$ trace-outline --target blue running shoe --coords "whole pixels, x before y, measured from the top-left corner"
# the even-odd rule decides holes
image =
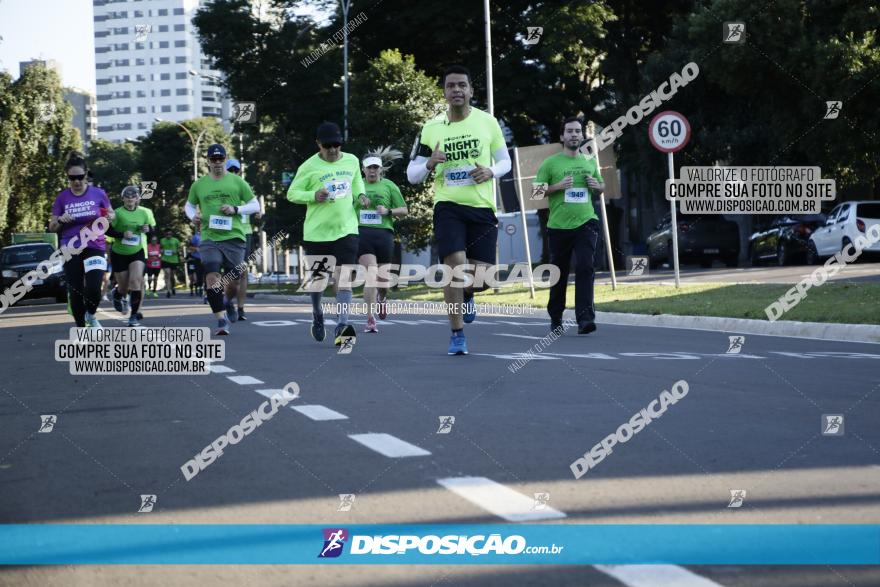
[[[448,355],[467,355],[468,353],[466,341],[464,334],[453,334],[450,339],[450,343],[448,351]]]
[[[471,292],[470,296],[464,299],[463,316],[463,322],[469,324],[475,321],[476,315],[476,306],[474,300],[474,296]]]
[[[225,305],[225,309],[227,320],[231,323],[236,322],[238,317],[236,308],[232,301],[227,301]]]

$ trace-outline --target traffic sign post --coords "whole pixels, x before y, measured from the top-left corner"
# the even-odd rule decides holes
[[[669,180],[675,180],[673,153],[682,149],[690,140],[691,130],[688,120],[680,113],[673,111],[663,111],[654,116],[649,125],[648,132],[650,142],[657,150],[667,153]],[[680,280],[678,251],[677,218],[676,202],[671,199],[670,204],[671,215],[672,257],[676,288],[680,288]]]
[[[599,195],[600,209],[602,220],[603,233],[605,241],[607,261],[609,268],[611,280],[612,291],[615,291],[617,286],[616,273],[614,265],[612,244],[610,238],[609,226],[604,192]],[[591,143],[593,155],[595,157],[597,170],[601,168],[598,145],[595,138],[596,133],[593,123],[590,121],[589,126]],[[586,160],[587,155],[583,152],[582,155]]]

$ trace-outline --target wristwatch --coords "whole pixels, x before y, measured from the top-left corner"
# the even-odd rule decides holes
[[[238,214],[238,206],[233,206],[235,214]]]

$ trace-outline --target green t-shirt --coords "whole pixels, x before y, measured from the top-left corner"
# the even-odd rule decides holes
[[[188,202],[199,207],[201,218],[201,233],[202,241],[220,241],[232,239],[245,240],[245,234],[250,232],[250,226],[246,231],[242,224],[242,214],[226,215],[219,210],[223,205],[240,206],[250,202],[254,197],[253,191],[247,182],[238,175],[231,173],[226,173],[222,178],[214,180],[209,174],[200,178],[191,185],[188,198]]]
[[[128,231],[135,233],[131,239],[120,237],[113,240],[111,247],[112,252],[123,255],[130,255],[135,254],[140,250],[146,251],[146,235],[141,232],[141,226],[148,225],[155,227],[156,223],[152,213],[149,209],[138,206],[135,210],[131,211],[122,206],[115,209],[115,218],[112,224],[113,229],[121,233]]]
[[[556,184],[569,174],[573,179],[573,187],[566,191],[559,190],[549,194],[549,207],[550,211],[547,227],[557,229],[574,229],[597,217],[591,201],[590,191],[587,187],[586,178],[592,177],[603,183],[595,158],[588,158],[581,154],[571,157],[561,152],[544,159],[537,173],[536,183]]]
[[[334,241],[351,234],[358,235],[358,217],[354,205],[360,195],[365,193],[364,182],[360,172],[360,166],[357,157],[348,153],[341,153],[340,159],[332,163],[325,161],[316,153],[300,166],[288,190],[287,199],[292,202],[307,205],[307,211],[303,231],[304,241],[317,242]],[[334,199],[321,202],[315,202],[315,192],[322,187],[326,188]]]
[[[496,119],[489,114],[473,107],[469,115],[461,122],[448,122],[447,114],[443,113],[427,122],[422,129],[419,141],[418,153],[429,157],[438,143],[446,155],[447,161],[437,165],[434,171],[434,204],[441,201],[448,201],[473,207],[496,210],[492,180],[477,185],[467,173],[478,164],[488,168],[492,162],[492,154],[499,149],[507,147],[500,127]]]
[[[175,264],[179,263],[179,257],[180,241],[176,238],[173,237],[169,238],[160,238],[160,248],[161,252],[160,259],[161,261]]]
[[[375,183],[365,182],[365,194],[370,200],[370,207],[362,208],[359,201],[355,199],[355,208],[358,215],[359,227],[381,228],[393,231],[393,221],[390,210],[396,208],[404,207],[405,203],[397,184],[387,179],[383,178]],[[389,215],[379,216],[375,209],[380,205],[389,209]]]

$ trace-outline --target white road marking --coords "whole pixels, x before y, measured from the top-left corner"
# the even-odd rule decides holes
[[[256,389],[255,392],[265,397],[270,399],[274,396],[283,396],[287,393],[282,389]]]
[[[628,587],[721,587],[720,584],[698,575],[682,567],[674,565],[593,565],[596,569],[610,576],[623,583]]]
[[[314,421],[321,421],[332,420],[349,419],[346,415],[342,414],[322,405],[298,405],[296,406],[291,406],[292,409],[301,413]]]
[[[538,354],[528,355],[525,353],[503,354],[475,353],[470,352],[469,356],[485,356],[510,361],[515,361],[520,359],[527,358],[530,360],[562,360],[558,357],[554,356],[548,356],[548,354]]]
[[[242,375],[240,376],[227,376],[228,379],[240,385],[246,385],[263,384],[264,382],[253,377],[246,375]]]
[[[519,338],[534,340],[542,340],[547,337],[545,337],[526,335],[517,334],[503,333],[493,333],[493,335],[500,336]]]
[[[229,373],[236,372],[230,368],[223,365],[210,365],[210,371],[213,373]]]
[[[565,518],[566,514],[546,505],[540,509],[536,509],[536,500],[485,477],[451,477],[437,480],[437,483],[485,510],[510,522],[519,522],[539,520]]]
[[[384,433],[367,433],[350,435],[349,438],[387,457],[396,458],[418,456],[426,456],[432,454],[428,451],[391,435]]]

